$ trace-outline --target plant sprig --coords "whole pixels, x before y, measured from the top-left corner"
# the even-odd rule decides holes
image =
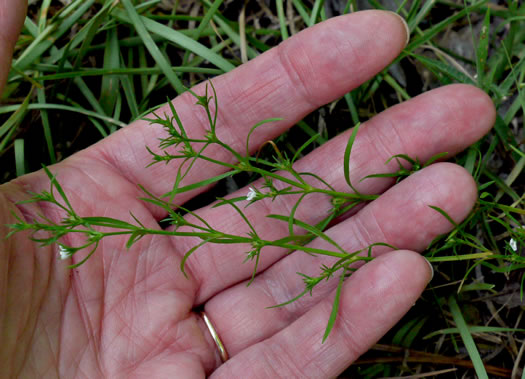
[[[188,250],[181,261],[180,267],[184,275],[187,261],[199,248],[207,244],[245,244],[249,246],[244,262],[253,261],[254,267],[249,286],[255,279],[261,254],[268,247],[277,247],[290,251],[300,251],[312,255],[322,255],[337,259],[332,265],[322,265],[318,277],[299,273],[305,284],[305,290],[293,299],[277,306],[283,306],[299,299],[307,293],[311,294],[317,285],[339,275],[336,298],[323,341],[327,338],[335,322],[342,284],[356,269],[355,263],[372,261],[372,248],[378,246],[395,247],[385,243],[377,243],[350,253],[325,233],[332,221],[357,205],[376,199],[378,195],[365,195],[357,191],[350,181],[350,160],[352,148],[359,130],[359,124],[355,127],[349,139],[344,156],[344,172],[349,191],[345,192],[337,191],[324,179],[313,173],[295,171],[294,164],[300,153],[315,140],[315,136],[311,138],[290,158],[272,141],[268,141],[262,146],[270,146],[275,154],[270,160],[259,157],[262,147],[255,157],[250,155],[250,137],[257,128],[282,119],[274,118],[264,120],[254,125],[248,133],[244,155],[236,151],[217,136],[217,119],[218,105],[215,89],[211,83],[202,96],[191,92],[196,99],[196,104],[204,108],[209,125],[203,137],[194,138],[189,136],[173,104],[169,103],[170,114],[159,115],[153,112],[153,117],[145,119],[153,125],[162,127],[167,135],[159,140],[158,152],[146,147],[152,158],[151,165],[176,161],[178,166],[171,191],[158,197],[139,184],[144,194],[142,200],[163,209],[168,215],[163,221],[172,226],[171,230],[146,228],[132,213],[135,224],[108,217],[84,217],[77,214],[55,176],[48,168],[43,167],[50,181],[50,190],[35,194],[26,202],[45,202],[50,203],[62,210],[65,216],[57,224],[42,214],[30,222],[17,218],[18,222],[10,226],[11,234],[25,230],[32,230],[31,239],[43,246],[57,244],[60,259],[67,259],[82,251],[88,251],[87,255],[79,262],[69,267],[77,267],[87,261],[97,249],[101,240],[107,237],[128,235],[126,247],[130,247],[147,235],[164,235],[170,237],[197,237],[200,241]],[[262,179],[262,184],[252,185],[247,195],[234,198],[219,198],[214,207],[230,206],[240,216],[249,229],[248,233],[239,235],[223,232],[212,226],[196,213],[175,202],[177,195],[244,172]],[[268,217],[288,224],[288,235],[275,240],[264,240],[242,209],[256,202],[288,195],[299,196],[288,215],[269,214]],[[297,209],[308,196],[315,193],[330,196],[332,207],[325,218],[313,225],[296,218]],[[406,155],[397,155],[388,160],[396,159],[401,168],[393,174],[377,174],[366,177],[397,177],[398,181],[442,157],[445,153],[434,156],[424,164]],[[181,185],[198,160],[221,166],[229,171],[206,180],[186,185]],[[218,160],[207,154],[207,150],[213,145],[230,152],[231,160]],[[77,246],[66,245],[62,238],[69,234],[81,234],[84,241]],[[315,239],[321,239],[332,248],[314,248],[307,244]],[[411,170],[401,166],[400,158],[412,165]],[[191,222],[183,213],[193,216]],[[47,236],[42,237],[40,232],[45,232]],[[215,110],[211,111],[211,103]]]

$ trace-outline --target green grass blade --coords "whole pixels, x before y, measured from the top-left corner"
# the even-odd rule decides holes
[[[87,11],[93,4],[95,0],[78,0],[69,5],[68,8],[73,9],[80,4],[82,4],[73,14],[65,19],[58,25],[58,21],[49,26],[30,44],[13,64],[19,71],[23,71],[32,64],[36,62],[46,51],[54,45],[57,39],[67,32],[70,32],[73,26]],[[58,19],[59,20],[70,12],[64,12]]]
[[[321,136],[318,134],[316,134],[311,137],[303,144],[298,148],[293,157],[291,160],[292,163],[296,161],[300,156],[303,150],[313,143],[317,141],[319,136]]]
[[[51,0],[43,0],[40,6],[40,13],[38,19],[38,30],[41,31],[45,29],[47,21],[47,16],[51,2]]]
[[[26,17],[24,23],[24,27],[29,33],[33,38],[36,38],[38,36],[39,32],[38,28],[34,22],[28,17]]]
[[[81,46],[76,56],[73,66],[75,69],[80,67],[82,61],[91,46],[91,44],[101,25],[107,17],[112,7],[116,5],[116,2],[107,1],[105,5],[100,10],[90,21],[85,27],[87,31],[85,36],[83,36]]]
[[[18,178],[26,173],[26,162],[24,148],[24,140],[22,139],[16,139],[14,142],[15,165],[16,169],[16,174]]]
[[[310,137],[317,136],[317,140],[321,145],[325,143],[327,139],[318,133],[304,121],[299,121],[297,124],[298,127]]]
[[[104,113],[109,115],[113,113],[119,92],[119,77],[115,75],[103,75],[102,80],[99,102],[104,110]],[[120,66],[120,51],[117,33],[116,29],[113,28],[108,31],[106,35],[106,46],[104,54],[103,68],[109,70],[118,69]]]
[[[241,47],[241,38],[239,34],[222,18],[216,15],[213,20],[219,24],[220,28],[237,46]],[[247,46],[247,54],[250,59],[254,59],[258,56],[258,52],[249,46]]]
[[[507,69],[508,61],[507,53],[514,51],[515,43],[519,31],[523,29],[523,23],[518,20],[510,22],[510,27],[503,42],[499,44],[497,51],[492,56],[489,62],[490,71],[487,75],[487,80],[490,82],[497,82]],[[508,2],[511,6],[518,3],[514,1]]]
[[[14,112],[4,123],[4,124],[0,126],[0,137],[1,137],[13,130],[16,129],[17,125],[22,121],[26,114],[28,109],[30,109],[29,101],[30,101],[31,94],[29,94],[24,100],[23,104],[0,108],[0,114],[2,109],[9,108],[9,110],[4,113]],[[4,151],[1,148],[0,151]]]
[[[150,75],[163,73],[160,69],[155,67],[150,68],[144,67],[146,68],[119,68],[115,69],[93,68],[84,68],[80,71],[68,71],[55,74],[44,75],[34,78],[37,81],[70,79],[70,78],[99,76],[110,75]],[[174,72],[185,73],[197,73],[209,75],[219,75],[223,73],[221,70],[211,68],[193,67],[185,67],[180,66],[171,68]],[[48,68],[49,71],[54,71],[58,67],[53,65]]]
[[[305,6],[301,1],[302,0],[292,0],[292,2],[295,8],[303,20],[304,23],[308,25],[310,18]]]
[[[353,124],[357,124],[360,122],[358,112],[353,98],[352,93],[347,93],[343,96],[346,102],[351,115]]]
[[[41,108],[40,115],[42,120],[42,124],[44,133],[44,137],[48,151],[49,155],[50,163],[52,164],[56,163],[56,155],[53,142],[51,130],[47,110]],[[39,103],[46,104],[46,99],[45,92],[43,88],[37,88],[37,98]]]
[[[519,82],[519,77],[524,75],[525,71],[525,59],[522,59],[517,63],[509,73],[505,79],[500,83],[499,88],[500,92],[504,94],[510,94],[512,86]]]
[[[282,40],[286,40],[289,36],[287,27],[286,18],[284,13],[283,0],[276,0],[276,5],[280,28]]]
[[[411,32],[421,23],[421,21],[425,19],[430,11],[434,6],[436,2],[436,0],[427,0],[425,3],[413,18],[410,18],[408,22],[409,28]]]
[[[171,70],[171,66],[166,59],[150,35],[144,23],[145,18],[142,17],[138,14],[130,0],[122,0],[122,3],[133,26],[143,41],[144,45],[160,68],[167,79],[178,94],[184,93],[186,89],[175,73]]]
[[[488,379],[487,373],[484,367],[484,365],[474,341],[454,296],[451,296],[448,302],[454,321],[460,333],[460,335],[466,348],[474,367],[476,374],[479,379]]]
[[[169,28],[159,23],[144,17],[136,15],[142,20],[143,24],[150,32],[160,36],[167,40],[187,49],[209,61],[216,66],[226,72],[231,70],[236,67],[228,61],[193,39],[175,30]],[[124,22],[133,23],[132,19],[122,11],[115,9],[112,13],[116,18]],[[128,2],[130,0],[123,0]]]
[[[215,0],[203,17],[201,22],[198,27],[194,32],[193,35],[194,40],[197,40],[202,34],[204,30],[208,27],[210,22],[213,17],[217,12],[220,6],[225,1],[223,0]]]
[[[136,120],[139,116],[140,113],[135,94],[135,91],[132,76],[130,75],[121,75],[120,80],[131,114],[132,120]],[[120,58],[121,62],[121,66],[125,66],[122,56]],[[132,61],[131,57],[128,61]],[[132,52],[130,49],[130,56]]]
[[[315,0],[310,17],[308,22],[308,26],[313,26],[316,22],[317,18],[318,18],[322,7],[324,3],[324,0]]]
[[[488,1],[483,0],[474,4],[469,7],[463,9],[452,16],[442,21],[430,28],[424,31],[423,34],[417,37],[413,38],[409,44],[405,49],[405,51],[412,51],[423,44],[427,43],[433,37],[456,21],[464,17],[467,13],[476,11],[483,6]]]
[[[512,328],[504,327],[482,326],[468,326],[469,333],[524,333],[525,329]],[[424,336],[423,339],[429,339],[440,335],[453,334],[459,334],[460,330],[457,328],[447,328],[432,332]]]
[[[438,72],[447,76],[447,77],[460,83],[475,85],[476,83],[468,76],[462,72],[458,70],[452,66],[445,64],[437,60],[425,57],[425,56],[414,53],[407,54],[411,56],[418,60],[428,68]]]
[[[35,103],[37,104],[30,104],[27,106],[27,110],[33,110],[48,109],[69,111],[78,113],[83,114],[87,116],[94,117],[118,126],[121,127],[125,127],[127,124],[113,118],[99,114],[96,112],[89,111],[80,107],[76,107],[59,104],[53,104],[49,103],[43,104]],[[9,106],[5,106],[0,108],[0,114],[13,112],[20,108],[20,105],[11,105]],[[5,124],[0,127],[0,133],[1,131]]]

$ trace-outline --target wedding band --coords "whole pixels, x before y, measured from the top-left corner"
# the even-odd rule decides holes
[[[211,322],[207,316],[204,311],[201,311],[201,316],[203,319],[215,343],[220,356],[222,363],[226,362],[229,358],[228,354],[223,344]]]

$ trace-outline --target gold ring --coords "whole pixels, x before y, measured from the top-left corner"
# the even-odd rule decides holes
[[[219,353],[222,363],[226,362],[229,358],[229,356],[223,344],[211,322],[207,316],[204,311],[201,311],[201,315],[215,343]]]

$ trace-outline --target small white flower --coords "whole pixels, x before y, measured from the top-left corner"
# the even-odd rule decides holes
[[[71,254],[71,251],[70,251],[62,245],[59,245],[58,254],[59,252],[59,258],[60,260],[64,260],[70,258]]]
[[[514,252],[517,252],[517,243],[515,239],[511,238],[509,242],[509,244],[511,248]]]
[[[256,198],[257,194],[253,187],[249,187],[249,191],[246,197],[247,202],[248,201],[251,201]]]

